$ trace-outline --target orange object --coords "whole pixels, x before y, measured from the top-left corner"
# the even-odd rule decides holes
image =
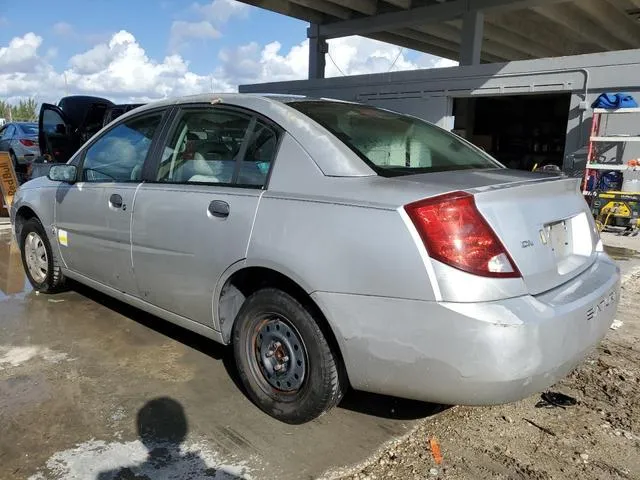
[[[436,438],[431,436],[430,441],[430,446],[432,455],[436,464],[440,465],[441,464],[443,459],[440,446]]]
[[[637,159],[632,159],[627,162],[628,166],[635,167],[640,165],[640,161]]]

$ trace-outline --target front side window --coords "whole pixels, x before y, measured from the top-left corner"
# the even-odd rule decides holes
[[[90,182],[128,182],[141,180],[142,168],[151,145],[154,135],[160,124],[162,117],[162,113],[156,113],[147,116],[135,118],[122,123],[107,132],[89,147],[85,154],[83,165],[83,180]]]
[[[363,105],[326,101],[298,101],[287,104],[309,117],[331,132],[348,146],[379,175],[388,177],[450,170],[500,168],[500,164],[489,156],[450,133],[434,125],[416,118],[373,107]]]

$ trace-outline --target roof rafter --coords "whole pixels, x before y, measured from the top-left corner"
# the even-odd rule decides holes
[[[556,3],[569,0],[454,0],[447,2],[413,8],[409,10],[405,10],[380,14],[373,16],[341,21],[320,25],[319,35],[328,38],[332,38],[360,34],[364,34],[413,26],[419,24],[435,23],[460,17],[467,12],[477,10],[489,11],[507,9],[527,8],[532,6]]]

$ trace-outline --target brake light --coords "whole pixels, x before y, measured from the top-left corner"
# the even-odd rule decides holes
[[[453,192],[413,203],[405,206],[405,210],[418,231],[431,258],[472,274],[489,277],[515,278],[521,275],[507,251],[492,229],[477,209],[473,195],[463,192]]]
[[[32,147],[36,145],[36,142],[33,141],[28,139],[20,139],[19,142],[23,145],[27,147]]]

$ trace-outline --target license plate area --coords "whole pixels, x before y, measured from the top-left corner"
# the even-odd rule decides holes
[[[586,213],[582,212],[578,214],[565,219],[545,224],[543,228],[543,234],[546,238],[548,247],[551,249],[556,265],[558,274],[565,275],[584,265],[589,259],[593,253],[594,246],[588,220]]]
[[[572,245],[571,219],[563,220],[545,225],[546,228],[549,245],[553,252],[556,259],[560,260],[565,258],[572,253]]]

